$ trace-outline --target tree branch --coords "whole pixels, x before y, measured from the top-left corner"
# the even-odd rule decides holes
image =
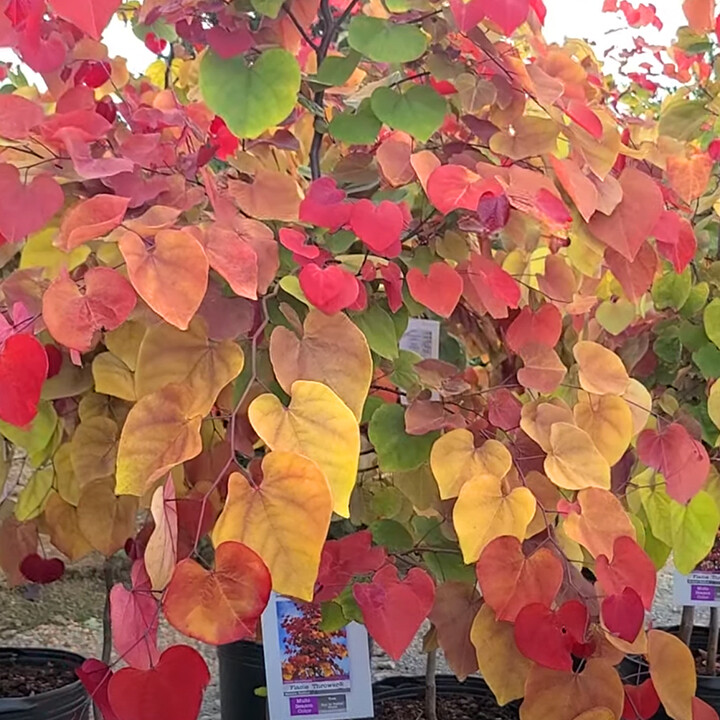
[[[287,2],[283,4],[283,8],[295,27],[307,44],[311,46],[316,52],[318,48],[315,42],[306,31],[290,8],[289,3]]]

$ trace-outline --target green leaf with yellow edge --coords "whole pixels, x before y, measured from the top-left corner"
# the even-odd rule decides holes
[[[680,573],[685,574],[692,572],[696,565],[708,555],[713,546],[720,524],[720,511],[713,497],[705,491],[701,491],[685,506],[671,499],[670,516],[672,535],[672,544],[675,566]]]
[[[635,318],[636,314],[635,306],[628,301],[621,298],[614,302],[610,301],[605,301],[600,304],[596,311],[595,317],[600,325],[612,335],[619,335],[630,325]]]
[[[341,313],[329,316],[316,309],[311,309],[304,322],[301,336],[283,326],[278,326],[273,330],[270,340],[270,358],[279,384],[288,394],[295,380],[306,380],[322,382],[332,389],[348,406],[359,420],[368,394],[373,372],[372,356],[365,336],[347,316]]]
[[[80,423],[77,427],[71,439],[71,461],[75,476],[82,478],[84,483],[101,478],[106,478],[114,474],[118,447],[119,433],[118,425],[112,418],[99,416]]]
[[[371,96],[371,106],[374,113],[381,121],[393,129],[405,131],[421,142],[426,142],[443,124],[447,110],[446,100],[430,86],[424,85],[414,85],[404,93],[387,87],[378,87]]]
[[[714,298],[705,308],[703,314],[703,323],[706,335],[713,342],[715,346],[720,347],[720,298]]]
[[[527,487],[517,487],[509,490],[501,478],[488,474],[480,474],[474,476],[462,486],[453,509],[453,522],[465,563],[475,563],[484,549],[495,538],[506,535],[515,537],[522,541],[536,510],[536,498]]]
[[[473,434],[468,430],[459,428],[446,433],[434,443],[430,456],[430,464],[439,489],[441,499],[447,499],[456,497],[465,483],[478,475],[490,474],[502,478],[510,471],[513,463],[511,454],[503,444],[496,440],[491,439],[484,442],[476,449]]]
[[[202,318],[194,318],[187,332],[165,323],[160,323],[148,329],[140,346],[135,375],[135,390],[139,399],[172,383],[182,384],[191,390],[194,398],[194,404],[191,410],[192,414],[206,415],[214,404],[220,391],[241,373],[244,363],[244,354],[239,345],[231,340],[213,341],[208,338],[205,323]]]
[[[133,402],[137,399],[135,387],[135,377],[133,373],[123,361],[111,352],[105,352],[97,355],[92,361],[92,373],[96,392]]]
[[[44,463],[52,453],[50,448],[58,423],[58,416],[51,402],[42,401],[38,406],[38,413],[28,429],[22,429],[4,422],[0,421],[0,433],[13,444],[25,450],[33,466],[38,467]]]
[[[108,557],[123,548],[128,538],[133,537],[136,530],[136,521],[138,502],[136,497],[127,495],[115,496],[112,478],[94,480],[83,488],[77,507],[77,520],[79,529],[93,548]]]
[[[197,403],[190,388],[181,385],[171,384],[154,393],[141,398],[130,411],[123,427],[118,450],[116,472],[116,494],[143,495],[152,487],[153,483],[177,465],[198,455],[202,449],[200,430],[202,418],[195,410]]]
[[[405,411],[401,405],[388,403],[380,407],[373,415],[369,423],[368,436],[377,453],[380,469],[387,472],[410,470],[418,467],[428,460],[433,442],[438,438],[438,433],[434,432],[419,436],[409,435],[405,429]]]
[[[278,47],[264,51],[250,67],[243,55],[224,60],[209,49],[201,60],[199,87],[205,102],[210,109],[223,118],[232,132],[240,138],[256,138],[266,130],[282,122],[294,109],[300,87],[301,75],[297,60],[287,51]]]
[[[265,455],[262,461],[262,482],[255,484],[239,473],[234,473],[229,480],[227,501],[211,535],[215,547],[226,541],[241,542],[257,552],[270,570],[274,591],[306,600],[312,599],[322,551],[332,513],[333,501],[329,485],[323,473],[313,461],[294,453],[275,451]]]
[[[16,519],[22,522],[30,520],[39,516],[43,511],[52,490],[54,474],[52,468],[47,468],[37,471],[30,477],[25,486],[20,492],[18,496],[14,511]]]
[[[401,63],[410,62],[419,58],[426,52],[429,37],[416,25],[395,23],[389,20],[358,14],[351,20],[348,30],[348,42],[351,48],[373,61],[384,63]]]
[[[706,102],[702,100],[689,100],[684,96],[676,95],[665,102],[661,111],[658,129],[660,135],[665,135],[681,141],[691,140],[695,138],[704,124],[711,116],[706,107]]]
[[[652,296],[656,309],[660,310],[671,308],[678,310],[682,307],[689,298],[692,286],[692,278],[689,267],[680,274],[675,273],[672,269],[666,269],[664,273],[654,281],[652,288]]]
[[[327,386],[319,382],[298,380],[291,387],[291,401],[286,409],[277,397],[268,393],[259,396],[249,405],[248,416],[251,424],[265,444],[272,450],[295,453],[303,455],[316,463],[327,478],[333,495],[333,510],[344,518],[349,516],[349,499],[356,482],[360,445],[360,436],[358,423],[353,413],[341,399]]]
[[[57,277],[60,271],[64,267],[71,271],[79,266],[90,256],[91,249],[88,245],[82,245],[69,252],[65,252],[55,247],[53,243],[59,233],[59,228],[50,226],[28,237],[22,249],[19,267],[23,269],[38,267],[43,269],[43,276],[47,279],[53,279]]]

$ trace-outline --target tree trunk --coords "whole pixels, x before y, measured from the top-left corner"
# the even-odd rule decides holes
[[[720,610],[716,607],[712,607],[711,610],[707,651],[707,657],[706,662],[708,675],[713,676],[717,676],[716,664],[717,666],[718,641],[720,633]]]
[[[114,584],[114,571],[111,558],[106,558],[103,568],[103,571],[106,593],[102,627],[103,632],[102,639],[102,646],[101,659],[106,665],[110,665],[112,650],[112,633],[110,609],[110,592]],[[96,720],[103,720],[102,714],[97,705],[93,702],[93,713]]]
[[[690,641],[694,624],[694,606],[683,606],[679,637],[684,643],[689,646]]]
[[[427,720],[437,720],[437,689],[436,682],[437,660],[437,650],[433,650],[427,653],[426,674],[426,682],[425,705],[426,716]]]

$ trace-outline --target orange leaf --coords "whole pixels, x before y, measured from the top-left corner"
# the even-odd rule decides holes
[[[271,588],[270,574],[262,560],[253,550],[238,542],[224,542],[216,548],[214,569],[208,570],[189,557],[178,564],[163,599],[163,610],[169,623],[188,636],[215,645],[227,643],[254,636],[258,620],[268,601]]]
[[[524,363],[524,367],[517,371],[517,379],[524,387],[544,393],[554,392],[565,377],[567,370],[554,349],[543,344],[534,342],[524,344],[519,353]]]
[[[161,205],[154,205],[139,217],[131,219],[124,219],[123,226],[132,231],[144,237],[150,237],[154,236],[161,230],[166,229],[171,227],[182,213],[181,209],[173,207]]]
[[[119,240],[119,248],[126,262],[130,281],[140,295],[154,311],[169,323],[183,330],[187,329],[192,318],[200,306],[207,288],[209,265],[207,257],[199,241],[187,232],[166,229],[159,231],[152,246],[148,246],[140,236],[128,230]]]
[[[83,488],[77,507],[77,519],[79,529],[92,546],[108,558],[123,547],[128,539],[134,536],[136,528],[137,498],[129,496],[115,497],[112,479],[94,481]]]
[[[595,557],[602,555],[613,557],[615,539],[626,536],[634,540],[636,536],[634,526],[619,500],[609,491],[598,488],[587,488],[580,491],[577,496],[580,512],[571,512],[564,521],[564,529],[567,536],[587,549]]]
[[[172,577],[177,559],[178,549],[178,501],[176,497],[174,484],[170,476],[163,486],[157,488],[153,494],[150,508],[155,525],[147,543],[144,554],[144,561],[146,569],[151,581],[153,590],[164,590]]]
[[[685,202],[690,203],[703,195],[709,182],[712,169],[714,164],[712,159],[706,154],[697,154],[690,158],[672,155],[667,158],[667,177],[672,187]]]
[[[572,350],[579,367],[579,383],[586,392],[602,395],[623,395],[627,389],[630,379],[622,361],[614,352],[594,342],[588,341],[579,341]]]
[[[302,198],[299,187],[293,177],[281,172],[259,168],[256,173],[252,182],[246,182],[239,180],[229,182],[229,191],[242,211],[251,217],[261,220],[297,221],[300,203]]]
[[[36,552],[38,540],[38,530],[34,521],[20,522],[12,515],[8,515],[0,525],[0,567],[5,573],[5,579],[10,587],[25,584],[27,581],[20,571],[20,564],[24,558]]]
[[[400,187],[413,181],[415,174],[412,164],[411,158],[413,146],[413,141],[411,136],[401,131],[394,131],[377,146],[375,157],[384,178],[392,187]]]
[[[693,720],[692,701],[696,691],[697,681],[697,673],[694,659],[690,650],[679,638],[659,630],[650,630],[648,634],[648,646],[647,655],[652,681],[666,711],[675,720]]]
[[[684,0],[683,5],[683,11],[688,21],[688,24],[695,33],[704,34],[714,28],[715,0]]]
[[[571,673],[548,669],[535,664],[530,671],[525,688],[525,697],[521,709],[522,720],[574,720],[583,713],[598,708],[608,708],[616,719],[621,716],[624,702],[624,695],[622,683],[617,672],[608,661],[598,658],[590,658],[581,672]]]
[[[80,530],[76,508],[63,500],[56,492],[51,492],[44,508],[44,520],[49,531],[51,542],[55,547],[74,561],[79,559],[92,552],[93,548]]]
[[[421,150],[412,154],[410,159],[410,163],[425,193],[428,194],[428,184],[429,178],[433,171],[441,165],[439,158],[432,152],[428,150]]]
[[[558,179],[562,186],[574,202],[583,218],[587,223],[598,208],[599,197],[597,188],[590,178],[585,175],[575,161],[570,159],[559,159],[550,154],[550,161]]]
[[[68,252],[88,241],[102,237],[120,225],[130,202],[129,198],[106,194],[100,194],[74,205],[64,216],[55,245],[64,251]]]
[[[253,300],[257,299],[258,277],[258,259],[254,248],[235,232],[216,223],[209,228],[204,238],[204,248],[212,268],[226,280],[235,294]]]

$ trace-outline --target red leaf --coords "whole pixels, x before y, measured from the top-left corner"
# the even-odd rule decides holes
[[[26,578],[32,582],[42,584],[49,584],[61,578],[65,570],[65,566],[62,560],[58,558],[47,559],[42,557],[36,553],[33,553],[24,558],[20,564],[20,571]]]
[[[352,204],[346,201],[346,193],[337,187],[335,181],[329,177],[323,177],[311,183],[304,198],[300,204],[299,213],[299,219],[303,222],[336,231],[349,222],[352,209]]]
[[[110,593],[110,607],[113,641],[115,649],[127,664],[142,670],[147,670],[158,662],[159,654],[157,643],[159,604],[148,590],[140,589],[127,590],[122,584],[115,584]]]
[[[466,279],[464,293],[468,294],[468,282],[492,317],[497,319],[507,317],[508,307],[517,307],[520,299],[520,289],[515,279],[492,260],[473,252],[469,264],[464,265],[461,270]]]
[[[694,257],[697,246],[696,238],[691,224],[685,218],[681,218],[676,212],[664,211],[653,232],[656,239],[657,249],[661,256],[671,262],[676,272],[681,273]]]
[[[40,124],[44,118],[44,113],[41,106],[19,95],[13,94],[0,95],[0,136],[11,139],[26,139],[30,134],[30,130]]]
[[[533,603],[549,608],[553,603],[562,583],[564,572],[561,562],[555,554],[547,548],[541,548],[527,558],[524,553],[520,541],[511,536],[503,536],[493,540],[486,546],[476,564],[476,573],[483,597],[495,612],[497,620],[513,622],[524,607]]]
[[[228,541],[220,544],[215,551],[215,569],[207,570],[191,557],[181,561],[176,567],[163,599],[163,610],[168,621],[176,628],[185,634],[207,643],[217,645],[232,642],[254,636],[259,618],[267,605],[272,585],[270,574],[262,559],[250,548],[239,542]]]
[[[607,596],[603,601],[601,607],[601,614],[604,625],[612,633],[621,639],[632,644],[637,638],[642,628],[644,620],[644,611],[643,602],[637,592],[630,587],[626,587],[621,593]]]
[[[56,14],[74,25],[96,40],[100,39],[105,28],[121,5],[123,0],[51,0],[51,4]]]
[[[648,175],[634,168],[627,168],[619,178],[623,191],[623,199],[611,215],[607,216],[597,212],[591,219],[589,226],[591,233],[609,247],[615,250],[628,260],[633,261],[637,255],[644,241],[651,235],[664,208],[662,193],[654,180]]]
[[[350,220],[352,230],[370,250],[376,253],[391,256],[399,255],[399,244],[403,228],[405,224],[405,215],[400,205],[390,201],[385,200],[377,205],[367,199],[361,199],[353,205]]]
[[[485,18],[485,4],[484,0],[469,0],[467,3],[462,0],[449,0],[450,8],[459,30],[465,33],[477,26]]]
[[[118,720],[117,716],[110,706],[108,698],[108,688],[109,682],[113,675],[113,671],[104,663],[96,659],[87,659],[76,671],[76,673],[95,704],[101,712],[104,720]]]
[[[605,253],[605,261],[613,274],[620,284],[628,299],[633,302],[637,302],[650,288],[657,268],[658,260],[655,251],[648,242],[644,242],[641,246],[633,263],[628,263],[626,258],[615,250],[608,248]]]
[[[505,388],[500,388],[490,393],[487,398],[488,412],[488,420],[494,426],[503,430],[508,431],[519,427],[521,416],[522,404],[511,391]]]
[[[654,717],[660,708],[660,701],[651,678],[649,678],[641,684],[637,686],[631,685],[624,685],[624,705],[622,715],[623,720],[649,720]]]
[[[120,225],[123,219],[130,199],[108,194],[100,194],[79,203],[71,208],[65,215],[62,222],[59,235],[55,244],[67,253],[86,242],[102,237]]]
[[[51,335],[60,343],[71,349],[83,352],[90,350],[97,338],[95,334],[103,330],[114,330],[124,322],[136,305],[137,297],[133,288],[128,281],[116,271],[110,268],[96,267],[88,270],[84,277],[84,294],[64,270],[51,284],[43,296],[43,318]]]
[[[555,390],[565,377],[567,370],[554,348],[533,342],[524,344],[519,354],[525,366],[517,371],[517,379],[524,387],[544,393],[550,393]]]
[[[134,164],[130,159],[111,156],[95,157],[88,142],[83,136],[83,131],[73,127],[68,127],[57,131],[56,136],[64,143],[76,171],[83,179],[93,179],[106,178],[125,173],[133,172]],[[99,119],[100,115],[93,113]]]
[[[43,228],[49,221],[63,206],[64,196],[61,187],[52,177],[45,175],[38,176],[26,184],[21,181],[18,167],[3,163],[0,167],[0,232],[8,242],[17,242],[29,235]]]
[[[512,322],[506,333],[506,343],[513,352],[519,352],[523,345],[530,343],[537,343],[554,349],[560,338],[562,330],[562,317],[560,312],[554,304],[546,303],[539,308],[537,312],[533,312],[527,305]]]
[[[600,118],[584,102],[577,100],[570,100],[565,110],[565,114],[584,130],[597,140],[601,140],[603,135],[603,126]]]
[[[372,546],[372,535],[370,531],[364,530],[356,532],[341,539],[326,542],[322,553],[314,598],[314,602],[319,603],[332,600],[343,591],[355,576],[363,575],[377,571],[387,560],[385,548]]]
[[[476,211],[480,199],[484,193],[489,192],[496,194],[502,193],[502,189],[495,179],[484,180],[477,174],[463,166],[450,164],[438,167],[430,175],[427,182],[427,195],[432,204],[444,215],[457,209],[465,209],[471,211]],[[479,0],[474,0],[463,7],[467,8]],[[461,5],[463,0],[458,0]]]
[[[637,448],[639,459],[662,474],[665,478],[668,495],[682,504],[689,502],[702,488],[707,479],[710,467],[709,457],[702,443],[692,438],[684,427],[677,423],[673,423],[660,430],[647,429],[641,432],[637,440]]]
[[[296,229],[284,227],[279,230],[279,240],[281,245],[293,253],[293,259],[298,263],[300,260],[315,259],[321,254],[321,250],[317,245],[307,244],[307,235],[302,231]]]
[[[433,607],[435,592],[435,586],[430,576],[421,568],[413,567],[401,581],[396,567],[388,565],[376,572],[371,583],[356,584],[353,588],[353,594],[362,612],[364,621],[371,636],[392,659],[399,660]]]
[[[580,601],[570,601],[563,604],[556,612],[539,603],[527,605],[519,612],[515,621],[514,634],[517,647],[521,653],[543,667],[563,671],[570,672],[573,666],[572,652],[575,645],[583,643],[588,620],[588,610]]]
[[[42,387],[48,372],[48,359],[43,345],[33,336],[23,334],[9,337],[0,350],[0,414],[0,420],[19,427],[26,427],[35,417]]]
[[[195,720],[199,713],[204,691],[210,680],[209,670],[202,656],[193,648],[183,645],[175,645],[164,651],[155,667],[145,670],[124,667],[112,676],[108,685],[108,696],[111,707],[119,720],[157,720],[164,718],[175,720]]]
[[[656,570],[652,561],[642,548],[631,537],[621,536],[616,539],[613,545],[613,556],[611,561],[604,555],[599,555],[596,560],[595,573],[599,583],[605,592],[610,595],[622,593],[624,589],[630,587],[639,595],[646,609],[651,610],[656,586]]]
[[[322,269],[312,264],[303,267],[299,274],[300,285],[309,302],[327,315],[334,314],[353,305],[359,295],[359,284],[356,277],[338,265],[332,265]]]
[[[493,233],[505,227],[509,221],[510,213],[510,206],[508,198],[504,192],[497,194],[491,191],[485,191],[479,198],[477,206],[477,213],[478,219],[482,227],[483,232],[488,233]]]
[[[259,266],[257,253],[254,248],[233,230],[214,223],[208,230],[204,238],[204,248],[211,267],[222,277],[226,280],[236,295],[253,300],[257,299]]]
[[[570,159],[560,159],[550,155],[550,161],[556,175],[562,186],[574,202],[583,218],[587,223],[598,208],[599,199],[598,190],[592,180],[587,176],[583,172],[575,161]]]
[[[706,702],[698,697],[692,697],[692,716],[693,720],[718,720],[719,716],[716,710]]]
[[[527,20],[530,4],[530,0],[483,0],[483,5],[486,17],[491,20],[502,29],[505,34],[509,36],[523,23]]]
[[[428,276],[424,275],[418,268],[411,268],[408,272],[406,277],[410,293],[415,300],[442,317],[448,318],[456,308],[463,291],[463,282],[461,277],[454,268],[444,262],[435,262],[430,266]]]

